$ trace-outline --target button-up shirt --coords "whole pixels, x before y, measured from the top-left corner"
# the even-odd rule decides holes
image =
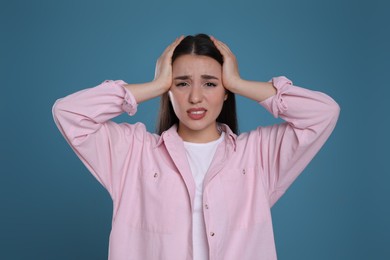
[[[130,259],[160,259],[179,260],[192,259],[192,215],[195,193],[195,183],[186,156],[183,141],[178,134],[176,124],[160,136],[149,132],[142,123],[131,124],[127,123],[118,124],[110,120],[124,112],[133,115],[138,108],[135,99],[130,91],[123,87],[125,82],[118,80],[104,82],[95,87],[80,91],[58,100],[53,107],[54,119],[59,129],[78,156],[94,176],[108,191],[113,201],[113,215],[109,246],[109,260]],[[335,126],[339,113],[339,107],[332,98],[322,93],[294,86],[286,77],[275,77],[272,81],[277,90],[277,94],[259,103],[272,114],[283,119],[284,123],[259,128],[236,136],[225,124],[220,126],[225,133],[224,141],[220,143],[204,180],[203,189],[204,218],[210,260],[232,260],[277,259],[276,254],[270,209],[320,149],[330,135]]]

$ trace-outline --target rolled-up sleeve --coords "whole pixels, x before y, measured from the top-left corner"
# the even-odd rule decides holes
[[[290,80],[285,77],[277,77],[272,79],[272,83],[277,90],[277,94],[259,103],[263,106],[275,117],[281,117],[286,123],[265,127],[259,127],[257,130],[260,140],[260,160],[263,171],[263,179],[269,194],[269,200],[271,206],[280,198],[291,184],[303,170],[321,148],[331,134],[337,122],[340,110],[339,105],[330,97],[323,93],[295,86]]]
[[[118,124],[110,120],[125,112],[133,116],[137,110],[137,104],[131,92],[124,88],[125,82],[120,80],[115,81],[107,80],[98,85],[98,86],[82,90],[67,96],[56,101],[52,109],[54,120],[57,126],[62,134],[81,160],[96,178],[109,192],[112,197],[115,198],[115,187],[120,187],[123,176],[120,176],[126,172],[124,164],[134,148],[141,144],[142,137],[146,131],[145,126],[139,123],[132,125],[126,123]]]

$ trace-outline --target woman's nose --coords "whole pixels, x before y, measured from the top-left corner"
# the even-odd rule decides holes
[[[195,86],[193,87],[192,88],[189,97],[189,101],[191,104],[195,104],[201,102],[203,97],[203,96],[202,92],[201,87]]]

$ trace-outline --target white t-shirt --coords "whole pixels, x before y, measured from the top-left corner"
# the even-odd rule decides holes
[[[193,217],[193,252],[194,260],[203,260],[208,259],[208,248],[203,215],[202,199],[203,189],[203,181],[219,144],[223,141],[225,133],[222,131],[220,138],[214,141],[207,143],[196,143],[184,142],[187,157],[195,182],[196,188]]]

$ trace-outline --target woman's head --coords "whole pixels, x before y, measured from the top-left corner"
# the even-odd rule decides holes
[[[222,67],[223,63],[223,58],[221,54],[214,44],[211,40],[209,36],[204,34],[200,34],[193,36],[190,35],[184,38],[176,48],[174,51],[172,58],[172,64],[179,57],[183,55],[190,54],[196,55],[207,56],[212,58],[218,62]]]
[[[179,132],[181,127],[196,131],[208,126],[213,123],[217,122],[227,124],[233,132],[237,133],[237,123],[235,101],[234,94],[224,88],[222,84],[222,72],[223,58],[221,54],[209,37],[203,33],[198,35],[185,37],[176,48],[172,56],[173,76],[173,83],[169,92],[164,94],[161,98],[159,119],[156,131],[160,134],[175,124],[179,124]]]

